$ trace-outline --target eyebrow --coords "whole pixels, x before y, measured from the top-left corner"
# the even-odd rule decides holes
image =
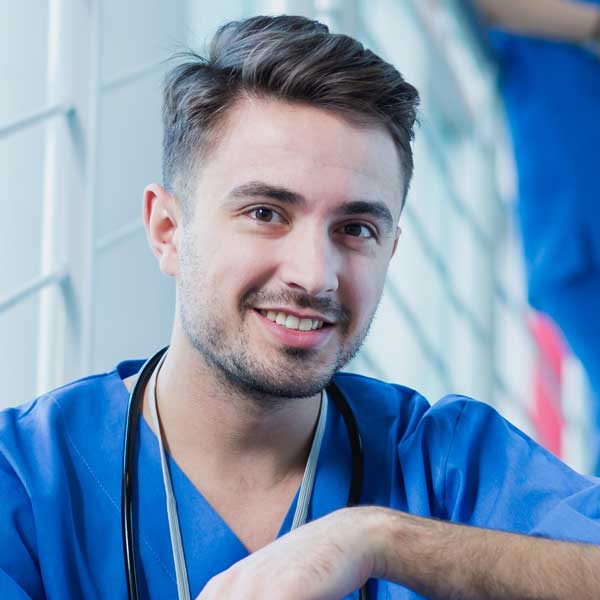
[[[343,216],[369,215],[381,222],[388,233],[394,230],[395,223],[392,215],[389,209],[383,202],[379,201],[358,200],[345,203],[334,212]]]
[[[253,197],[270,198],[285,204],[302,207],[306,205],[306,200],[304,196],[285,187],[275,186],[258,181],[252,181],[236,187],[227,196],[234,198],[242,198]],[[380,201],[366,200],[356,200],[347,202],[336,208],[335,213],[340,216],[348,216],[369,215],[381,222],[388,233],[394,230],[395,224],[394,218],[386,204]]]
[[[306,200],[302,195],[280,186],[274,186],[258,181],[253,181],[241,185],[233,189],[228,195],[234,198],[256,197],[269,198],[276,200],[285,204],[301,206],[306,205]]]

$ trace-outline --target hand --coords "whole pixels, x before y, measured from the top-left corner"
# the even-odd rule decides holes
[[[584,48],[588,51],[595,56],[596,59],[600,60],[600,41],[592,41],[594,42],[589,42],[585,44],[584,43]]]
[[[597,9],[595,16],[595,25],[589,36],[587,38],[583,43],[583,47],[589,52],[595,56],[595,58],[600,59],[600,9]]]
[[[196,600],[228,600],[276,598],[280,600],[338,600],[360,588],[372,574],[374,561],[369,542],[374,537],[368,534],[370,507],[354,507],[339,510],[290,532],[237,563],[227,570],[212,578]]]

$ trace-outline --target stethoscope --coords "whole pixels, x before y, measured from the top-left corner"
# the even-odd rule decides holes
[[[134,545],[132,487],[135,474],[134,459],[138,425],[144,391],[157,366],[168,349],[168,345],[146,361],[139,374],[129,397],[126,424],[122,471],[121,516],[125,566],[129,599],[138,600],[138,591]],[[336,384],[332,382],[326,389],[328,396],[333,402],[344,420],[350,442],[352,461],[352,473],[348,497],[347,506],[354,506],[359,504],[362,491],[363,475],[363,455],[362,440],[355,416],[344,395]],[[359,600],[368,600],[367,583],[359,591]]]

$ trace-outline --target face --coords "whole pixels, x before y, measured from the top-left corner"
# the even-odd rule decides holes
[[[311,396],[325,387],[334,373],[349,361],[363,343],[381,296],[386,271],[396,246],[403,184],[398,155],[390,135],[380,128],[358,128],[336,115],[316,108],[263,99],[244,99],[230,112],[218,143],[205,160],[195,186],[191,213],[180,228],[177,275],[178,319],[187,339],[221,380],[247,393],[278,398]]]

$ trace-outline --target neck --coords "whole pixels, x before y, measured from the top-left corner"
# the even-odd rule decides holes
[[[185,337],[174,334],[170,348],[158,375],[156,391],[163,438],[168,451],[186,471],[194,470],[199,478],[213,477],[239,479],[259,485],[263,488],[273,487],[303,473],[320,407],[320,394],[310,398],[294,399],[261,398],[247,394],[231,385],[227,386],[198,352],[192,348]],[[149,423],[147,395],[144,400],[144,415]]]

